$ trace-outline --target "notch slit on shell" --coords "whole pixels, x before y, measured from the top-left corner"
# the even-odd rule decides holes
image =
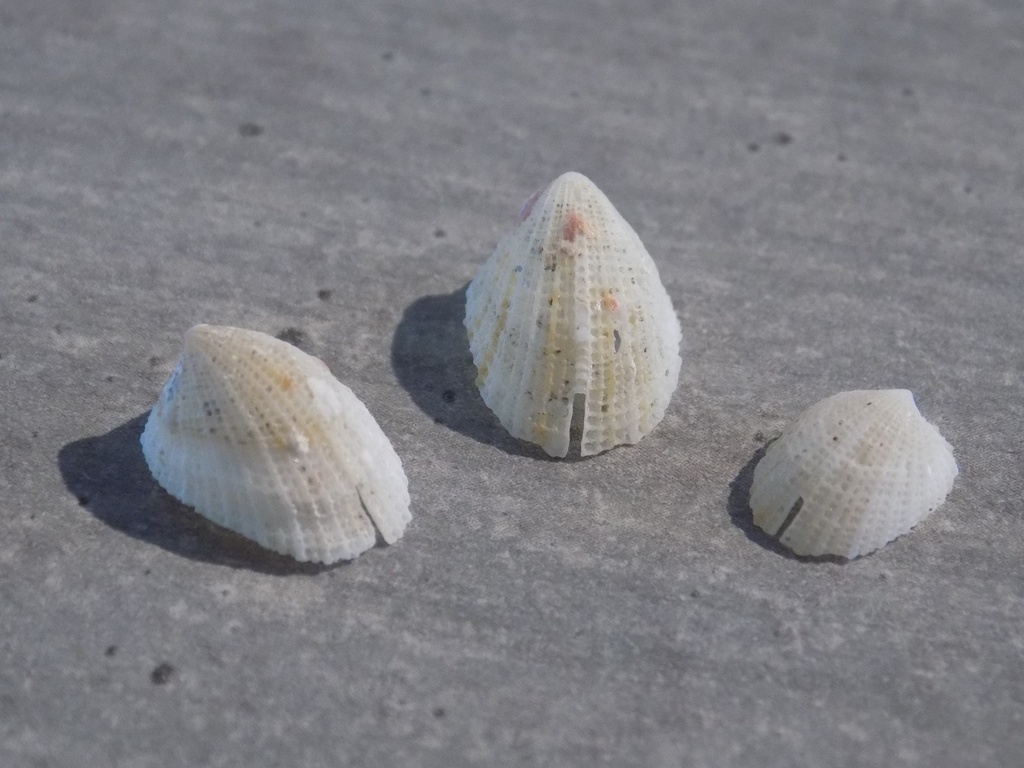
[[[539,444],[550,456],[565,457],[576,434],[572,424],[581,417],[580,454],[585,457],[624,443],[636,443],[660,422],[677,383],[681,364],[679,323],[654,263],[637,235],[595,184],[579,173],[566,173],[526,201],[512,230],[501,239],[468,288],[465,323],[483,400],[513,436]]]
[[[803,506],[803,497],[798,497],[785,519],[779,527],[776,533],[779,537],[783,536],[785,532],[793,522]]]
[[[578,393],[573,396],[571,407],[572,409],[570,424],[570,448],[581,445],[585,427],[586,415],[586,395]]]

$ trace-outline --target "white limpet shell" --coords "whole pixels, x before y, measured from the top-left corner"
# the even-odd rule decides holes
[[[681,328],[655,264],[635,232],[593,182],[577,172],[566,173],[525,202],[515,227],[502,238],[468,288],[465,323],[483,400],[512,435],[540,445],[550,456],[563,457],[568,453],[574,409],[583,407],[580,455],[592,455],[622,444],[635,444],[661,421],[679,377]]]
[[[802,413],[767,450],[754,472],[750,501],[754,522],[773,536],[783,529],[780,541],[799,556],[837,555],[850,558],[869,553],[908,531],[942,504],[952,487],[958,470],[950,445],[920,413],[911,392],[904,390],[860,390],[840,393],[823,400]]]
[[[350,389],[333,377],[324,362],[264,333],[239,328],[198,325],[187,331],[182,356],[151,412],[141,439],[146,462],[158,482],[170,493],[212,521],[258,542],[264,547],[300,560],[327,563],[355,557],[375,544],[374,525],[389,545],[401,537],[410,518],[407,480],[399,458],[369,411]]]

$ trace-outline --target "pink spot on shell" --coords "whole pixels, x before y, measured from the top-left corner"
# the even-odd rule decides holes
[[[620,302],[618,300],[610,291],[602,295],[602,306],[605,311],[614,312],[618,310],[620,306]]]
[[[578,235],[582,234],[586,235],[589,234],[589,225],[582,215],[574,211],[570,211],[567,216],[562,231],[562,238],[567,241],[571,242],[575,240]]]

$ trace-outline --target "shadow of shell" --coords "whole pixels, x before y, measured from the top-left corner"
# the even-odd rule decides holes
[[[481,443],[494,446],[509,454],[544,460],[553,460],[540,447],[512,437],[484,403],[475,382],[477,373],[470,351],[467,332],[464,324],[467,284],[452,293],[420,297],[406,308],[392,339],[391,363],[397,379],[419,408],[436,422]]]
[[[256,571],[272,575],[316,574],[345,564],[327,566],[298,562],[289,557],[269,551],[240,535],[212,523],[165,492],[151,475],[143,457],[140,439],[149,412],[131,419],[103,435],[85,438],[67,444],[59,451],[58,461],[63,480],[69,491],[77,497],[80,505],[111,528],[189,559]]]

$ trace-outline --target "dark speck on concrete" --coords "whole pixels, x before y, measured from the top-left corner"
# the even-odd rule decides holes
[[[118,648],[116,645],[110,645],[105,649],[104,654],[107,657],[112,657],[116,655]]]
[[[446,389],[442,394],[442,398],[444,402],[449,403],[453,403],[456,399],[456,395],[454,391],[450,389]]]
[[[446,235],[446,231],[441,228],[436,228],[433,235],[437,238],[444,238]]]
[[[973,191],[972,187],[969,185],[965,185],[963,188],[964,193],[969,194]]]
[[[243,137],[255,137],[263,133],[263,128],[259,124],[252,122],[241,123],[238,128],[239,134]]]
[[[750,142],[747,146],[747,150],[750,152],[756,152],[760,150],[760,145],[756,142]]]
[[[38,295],[34,294],[27,296],[27,302],[31,303],[35,303],[38,299]]]
[[[330,299],[332,295],[332,291],[329,289],[320,289],[317,293],[318,298],[323,301],[326,301]]]
[[[753,437],[754,441],[761,443],[765,442],[766,438],[762,431],[756,431]]]
[[[914,89],[908,86],[904,86],[902,90],[902,95],[906,97],[910,97],[914,95]]]
[[[793,138],[790,134],[786,132],[781,131],[776,133],[773,139],[774,143],[780,146],[785,146],[793,142]]]
[[[385,61],[392,61],[394,57],[393,52],[389,51],[385,51],[382,55],[382,59]]]
[[[431,95],[431,91],[429,87],[424,87],[420,89],[420,94],[424,97],[428,97]]]
[[[253,225],[256,229],[262,226],[262,221],[260,220],[254,220]]]
[[[104,379],[108,382],[113,382],[115,379],[116,378],[112,375],[109,375]]]
[[[157,356],[151,356],[148,362],[151,367],[156,367],[160,362],[160,358]]]
[[[150,675],[151,682],[156,685],[163,685],[169,682],[176,669],[170,664],[166,662],[162,662],[153,669]]]
[[[438,707],[433,710],[434,717],[439,718],[443,718],[446,713],[445,709],[442,707]]]
[[[86,495],[79,495],[77,498],[78,503],[82,506],[86,506],[89,502],[90,498]]]
[[[301,347],[305,339],[305,334],[302,330],[292,327],[290,327],[283,330],[276,335],[276,338],[291,344],[297,347]]]
[[[844,162],[847,160],[847,156],[845,154],[841,152],[837,154],[837,160],[840,162]]]

